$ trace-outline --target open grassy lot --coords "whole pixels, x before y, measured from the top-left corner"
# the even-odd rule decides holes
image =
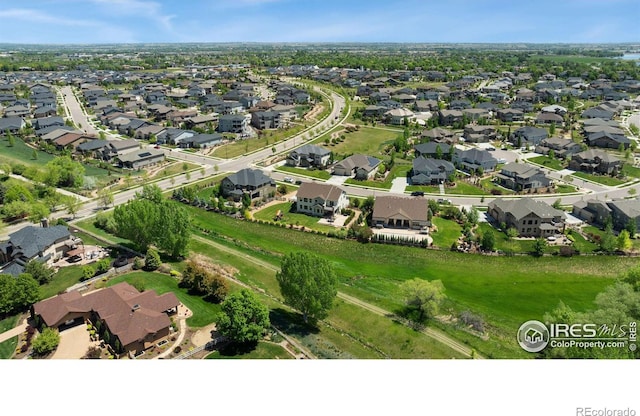
[[[342,283],[340,290],[392,311],[398,311],[402,305],[397,286],[404,280],[418,276],[429,279],[442,279],[454,309],[459,310],[467,308],[483,315],[499,335],[511,336],[521,323],[529,319],[538,319],[562,300],[576,310],[592,308],[595,295],[612,282],[614,278],[636,264],[633,259],[606,256],[565,258],[555,257],[534,258],[527,256],[505,257],[489,257],[423,249],[372,244],[363,244],[259,224],[252,224],[193,209],[198,224],[221,234],[249,242],[253,250],[268,256],[272,252],[274,265],[280,254],[305,249],[326,257],[334,264]]]
[[[557,159],[553,159],[547,156],[538,156],[531,158],[527,159],[527,160],[550,169],[555,170],[560,170],[564,169],[562,161]]]
[[[9,146],[8,139],[4,136],[0,136],[0,161],[4,163],[13,161],[29,166],[43,167],[47,163],[52,160],[53,160],[54,156],[40,150],[36,150],[37,159],[33,159],[34,149],[25,144],[23,140],[17,137],[15,138],[13,146]]]
[[[560,185],[556,185],[555,192],[559,194],[573,193],[577,191],[577,189],[575,186],[566,184],[558,184]]]
[[[302,132],[306,129],[305,125],[294,125],[287,129],[269,130],[265,131],[261,137],[257,138],[252,138],[232,141],[217,147],[213,151],[212,156],[223,158],[233,158],[265,148],[269,147]],[[306,123],[310,126],[312,122]]]
[[[434,215],[432,219],[433,224],[437,227],[437,230],[430,235],[433,239],[433,243],[435,246],[446,250],[450,248],[453,243],[461,236],[462,228],[459,224],[454,221],[445,219]]]
[[[597,175],[587,173],[583,172],[576,172],[572,174],[574,176],[594,182],[609,186],[615,186],[620,185],[625,183],[625,181],[615,178],[609,176]]]
[[[259,342],[253,350],[246,352],[229,348],[218,351],[215,351],[205,357],[207,359],[291,359],[293,358],[290,353],[281,346],[270,342]]]
[[[274,222],[274,218],[279,210],[282,214],[282,219],[277,222],[282,223],[289,225],[303,226],[306,228],[326,232],[338,230],[338,228],[318,223],[319,218],[300,213],[291,212],[292,202],[286,202],[278,204],[274,204],[253,213],[255,219]]]
[[[293,174],[326,180],[330,178],[331,174],[324,170],[320,170],[314,169],[314,170],[299,168],[284,165],[276,168],[277,171],[284,172],[293,173]]]
[[[386,145],[393,143],[399,134],[402,134],[402,129],[397,129],[384,127],[371,127],[361,126],[358,130],[351,132],[345,131],[339,134],[345,136],[345,140],[340,143],[327,146],[326,147],[337,155],[364,154],[380,158],[383,154],[382,151]]]

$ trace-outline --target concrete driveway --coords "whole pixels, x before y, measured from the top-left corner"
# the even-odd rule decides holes
[[[81,359],[85,354],[90,346],[99,344],[96,342],[91,342],[89,332],[85,323],[72,328],[66,329],[60,333],[60,343],[57,349],[51,357],[53,359]]]

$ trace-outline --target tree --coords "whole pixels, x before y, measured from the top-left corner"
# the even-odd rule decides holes
[[[216,324],[217,330],[223,335],[229,338],[232,342],[240,344],[247,344],[256,343],[263,338],[270,326],[269,313],[268,308],[260,302],[256,295],[247,289],[242,289],[239,291],[231,294],[221,303],[221,312],[217,315]]]
[[[553,208],[560,210],[562,206],[561,203],[561,199],[559,198],[560,199],[556,199],[552,205]]]
[[[162,202],[164,199],[161,188],[154,184],[149,185],[144,185],[141,192],[136,192],[136,198],[140,199],[144,199],[158,204]]]
[[[548,246],[546,239],[542,238],[536,238],[534,242],[533,249],[533,254],[537,257],[541,257],[543,256],[547,246]]]
[[[75,216],[79,210],[82,204],[82,202],[77,198],[73,196],[69,196],[65,198],[64,199],[64,203],[65,209],[69,215],[71,215],[74,220]]]
[[[107,188],[102,188],[97,192],[98,200],[102,205],[105,208],[110,205],[113,204],[114,200],[114,196],[112,191]]]
[[[160,267],[161,263],[161,259],[159,254],[157,250],[151,247],[149,247],[147,251],[145,256],[144,269],[148,271],[152,271],[156,270]]]
[[[495,242],[495,237],[494,233],[490,230],[489,230],[483,234],[481,242],[481,248],[486,251],[493,251],[495,248],[496,240]]]
[[[444,293],[444,286],[440,280],[436,280],[430,281],[418,278],[405,281],[401,284],[399,288],[409,314],[415,322],[421,323],[428,318],[432,318],[437,313],[441,303],[447,297]]]
[[[55,350],[59,344],[60,340],[60,336],[58,331],[52,328],[47,327],[33,340],[32,346],[34,353],[38,355],[45,355]]]
[[[626,229],[629,233],[630,238],[634,238],[637,231],[637,225],[636,221],[632,218],[630,218],[625,225],[625,231]]]
[[[518,235],[518,231],[515,227],[511,227],[506,230],[506,235],[509,240],[511,240],[517,237]]]
[[[632,247],[633,246],[632,241],[631,241],[629,232],[625,229],[619,233],[617,240],[617,246],[618,250],[623,251],[629,251]]]
[[[617,246],[618,241],[616,239],[610,226],[606,226],[604,234],[601,236],[600,243],[600,248],[603,252],[610,253],[614,252]]]
[[[314,254],[303,252],[296,252],[285,255],[282,259],[281,269],[276,275],[285,303],[301,312],[305,323],[308,323],[310,318],[313,320],[322,319],[327,316],[329,310],[337,293],[336,287],[337,279],[335,272],[329,261]]]
[[[61,156],[53,159],[45,165],[45,172],[44,181],[47,185],[57,187],[64,187],[77,188],[83,185],[85,170],[84,166],[80,163],[72,160],[70,156]]]
[[[49,283],[52,279],[54,275],[54,271],[50,268],[44,263],[34,259],[26,263],[24,270],[24,272],[30,275],[40,284],[44,284]]]
[[[227,281],[221,274],[223,272],[219,266],[214,264],[208,259],[201,255],[192,256],[185,261],[185,268],[182,274],[182,278],[179,285],[187,288],[192,292],[199,295],[204,295],[210,301],[217,303],[223,301],[228,294],[229,288]]]

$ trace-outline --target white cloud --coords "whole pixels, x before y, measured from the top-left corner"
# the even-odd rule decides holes
[[[154,1],[132,0],[91,0],[89,1],[100,6],[108,14],[119,16],[136,16],[140,18],[149,19],[156,22],[160,26],[166,30],[173,31],[172,22],[176,15],[164,14],[162,10],[162,4]]]

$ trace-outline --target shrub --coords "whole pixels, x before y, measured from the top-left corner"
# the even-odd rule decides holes
[[[160,255],[155,249],[150,247],[147,251],[145,258],[144,265],[144,269],[148,271],[152,271],[156,270],[160,267],[161,263]]]
[[[38,355],[44,355],[49,353],[56,349],[59,344],[60,340],[60,336],[57,330],[50,328],[45,328],[39,336],[35,338],[32,345],[34,353]]]
[[[170,270],[170,272],[169,272],[172,277],[179,277],[181,273],[176,270]]]

